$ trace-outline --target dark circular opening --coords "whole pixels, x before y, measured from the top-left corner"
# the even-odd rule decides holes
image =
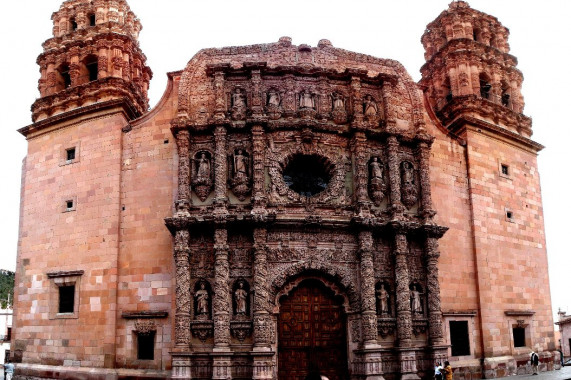
[[[331,175],[325,159],[317,155],[309,155],[297,154],[290,159],[283,171],[283,179],[289,188],[299,194],[307,197],[311,197],[320,193],[326,189],[331,179]]]

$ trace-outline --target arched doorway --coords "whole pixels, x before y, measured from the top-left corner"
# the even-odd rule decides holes
[[[278,322],[278,380],[304,380],[311,369],[317,369],[331,380],[343,380],[347,378],[347,357],[346,320],[342,304],[343,300],[338,297],[319,280],[310,279],[303,281],[287,295],[280,298],[280,310]]]

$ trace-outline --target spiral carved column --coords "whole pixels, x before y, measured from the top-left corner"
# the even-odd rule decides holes
[[[404,209],[401,201],[400,180],[400,165],[398,152],[399,144],[398,140],[396,136],[389,136],[387,140],[388,149],[388,171],[390,186],[390,202],[394,212],[397,213]]]
[[[189,130],[179,130],[176,136],[176,140],[179,158],[178,173],[178,199],[176,203],[176,214],[180,216],[186,215],[189,213],[190,199],[190,164],[189,149],[190,145]]]
[[[360,262],[361,279],[362,283],[361,296],[361,313],[363,328],[363,345],[377,344],[377,322],[375,290],[375,284],[373,260],[373,240],[371,231],[360,231],[359,236]]]
[[[442,317],[439,278],[438,261],[440,254],[438,248],[438,240],[433,237],[428,237],[425,242],[426,248],[427,283],[428,301],[429,333],[429,337],[431,345],[436,345],[443,344]]]
[[[395,236],[395,264],[396,286],[396,310],[398,343],[400,347],[409,347],[411,342],[412,322],[412,318],[410,302],[409,275],[407,260],[408,245],[406,235],[399,233]]]
[[[230,274],[229,265],[227,237],[227,229],[220,228],[215,230],[215,277],[213,301],[214,331],[214,342],[215,348],[225,348],[229,347],[230,341],[230,325],[231,305],[229,279]]]
[[[190,259],[189,234],[189,230],[178,230],[175,235],[174,257],[176,269],[176,291],[175,334],[175,338],[176,346],[183,349],[189,347],[191,339],[190,328],[191,309],[190,274]]]

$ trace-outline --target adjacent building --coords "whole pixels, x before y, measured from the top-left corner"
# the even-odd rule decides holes
[[[549,287],[537,154],[543,147],[532,139],[532,120],[523,114],[522,75],[508,47],[509,30],[496,19],[456,0],[427,27],[422,39],[426,61],[417,84],[399,62],[340,49],[323,39],[316,46],[296,45],[286,36],[273,43],[200,50],[181,71],[168,74],[169,81],[162,100],[149,112],[147,90],[152,73],[137,42],[141,24],[124,0],[67,0],[53,16],[54,30],[38,59],[40,96],[32,107],[32,124],[19,130],[29,142],[24,164],[13,342],[18,378],[302,379],[314,369],[331,379],[430,379],[435,362],[451,360],[457,375],[470,380],[528,372],[529,352],[539,351],[543,370],[558,368]]]

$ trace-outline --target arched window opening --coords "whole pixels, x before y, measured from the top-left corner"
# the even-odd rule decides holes
[[[87,72],[87,78],[89,82],[94,81],[98,79],[98,60],[96,56],[89,56],[85,61],[85,65]]]
[[[74,31],[78,29],[78,25],[75,19],[76,18],[74,18],[70,20],[71,28],[72,31]]]
[[[71,86],[71,81],[70,70],[68,65],[65,64],[60,67],[58,71],[59,75],[57,86],[57,90],[59,91],[67,88]]]
[[[96,26],[96,16],[95,14],[91,14],[88,16],[89,20],[89,24],[91,27]]]
[[[507,82],[503,81],[502,80],[502,85],[501,102],[503,106],[509,107],[511,102],[510,101],[510,88]]]
[[[490,83],[490,79],[485,74],[481,74],[480,77],[480,94],[482,98],[486,99],[490,99],[492,89],[492,85]]]

